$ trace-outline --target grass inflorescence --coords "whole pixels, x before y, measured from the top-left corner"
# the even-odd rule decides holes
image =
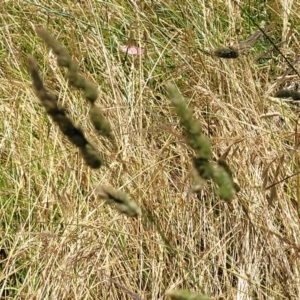
[[[74,125],[71,120],[67,117],[64,109],[59,107],[57,103],[58,99],[55,95],[47,91],[39,74],[36,62],[32,56],[28,56],[28,65],[36,95],[39,98],[47,113],[59,127],[61,131],[73,144],[79,148],[82,156],[88,166],[94,169],[96,169],[105,164],[105,163],[95,147],[87,141],[82,130]],[[36,32],[54,52],[57,57],[57,62],[59,66],[68,68],[67,77],[69,84],[79,89],[83,90],[85,99],[91,103],[90,114],[91,121],[98,133],[114,141],[110,125],[99,108],[95,104],[98,96],[97,87],[78,72],[79,67],[77,63],[71,59],[66,48],[61,45],[48,31],[41,27],[36,27]],[[127,194],[123,192],[115,190],[110,187],[99,186],[96,193],[109,204],[115,204],[116,209],[120,212],[132,217],[138,217],[141,213],[137,204],[129,198]]]
[[[167,296],[169,296],[171,300],[209,300],[209,297],[205,295],[201,295],[196,293],[191,292],[187,290],[172,290],[167,292]]]
[[[97,196],[98,196],[106,201],[106,203],[110,204],[115,206],[118,211],[132,217],[137,217],[141,215],[141,213],[140,209],[136,203],[132,200],[129,198],[127,194],[119,190],[116,190],[111,187],[107,186],[100,186],[98,187],[97,187],[95,192]]]
[[[104,162],[100,155],[98,154],[96,149],[88,142],[80,128],[77,128],[67,116],[65,111],[63,108],[59,108],[57,103],[58,101],[57,97],[53,94],[48,92],[44,86],[43,82],[39,74],[38,70],[37,65],[33,57],[29,56],[28,59],[28,65],[36,95],[39,98],[47,113],[59,127],[61,131],[73,144],[79,148],[86,163],[92,168],[99,168]]]
[[[70,85],[82,90],[85,98],[91,105],[90,112],[90,118],[92,123],[99,134],[108,138],[114,141],[114,136],[113,136],[110,124],[104,116],[100,108],[95,105],[98,95],[97,87],[91,82],[83,76],[79,74],[79,67],[77,62],[71,59],[66,48],[61,45],[49,32],[42,27],[36,27],[36,32],[53,51],[57,57],[57,62],[59,66],[67,68],[67,72],[66,76]]]
[[[298,91],[292,90],[280,90],[275,93],[274,97],[281,98],[292,98],[294,100],[300,100],[300,93]]]
[[[213,55],[217,57],[231,59],[238,58],[239,56],[239,54],[238,50],[233,47],[224,47],[220,48],[216,48],[218,49],[214,50]]]
[[[195,151],[195,156],[193,159],[193,164],[199,177],[195,179],[199,186],[201,179],[207,180],[212,179],[218,186],[218,194],[223,200],[229,201],[233,199],[236,190],[233,182],[231,172],[227,164],[225,169],[220,163],[218,166],[214,166],[210,161],[212,156],[210,140],[204,136],[199,122],[193,118],[193,113],[187,106],[177,87],[173,84],[169,83],[167,87],[168,96],[175,108],[178,116],[179,116],[181,125],[183,126],[186,137],[187,144]]]

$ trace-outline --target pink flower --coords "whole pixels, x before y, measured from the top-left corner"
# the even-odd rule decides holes
[[[121,51],[125,52],[132,55],[141,55],[145,53],[145,49],[140,47],[132,46],[122,45],[124,46],[120,46]]]

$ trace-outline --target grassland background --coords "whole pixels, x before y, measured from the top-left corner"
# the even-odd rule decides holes
[[[212,299],[300,299],[299,254],[300,246],[299,201],[299,175],[290,176],[299,172],[299,136],[297,107],[273,100],[272,95],[279,89],[300,80],[294,71],[284,80],[279,79],[288,67],[283,56],[275,50],[256,59],[273,47],[265,36],[242,51],[238,60],[224,60],[203,54],[219,46],[239,45],[260,27],[273,24],[268,34],[274,43],[285,41],[280,48],[285,57],[292,61],[299,56],[299,2],[290,0],[258,1],[147,1],[42,1],[1,1],[0,9],[0,299],[164,299],[168,289],[187,289],[206,294]],[[192,152],[185,143],[175,112],[165,95],[165,84],[170,81],[176,83],[211,141],[214,159],[225,156],[241,189],[230,205],[214,195],[214,186],[209,183],[198,195],[192,192]],[[88,117],[89,106],[78,91],[68,86],[62,69],[58,68],[53,54],[36,35],[34,29],[35,25],[43,25],[65,46],[79,63],[81,72],[100,87],[98,103],[111,123],[120,148],[116,151],[94,133]],[[66,140],[45,113],[34,93],[26,64],[27,54],[35,56],[48,89],[56,92],[71,118],[82,127],[89,139],[107,159],[109,166],[93,171],[85,165],[77,149]],[[97,184],[107,184],[125,191],[145,210],[152,212],[154,222],[144,216],[135,220],[122,215],[95,197],[93,190]],[[147,56],[126,56],[119,48],[129,42],[147,48]],[[272,188],[267,187],[289,177]],[[173,250],[167,247],[164,236]]]

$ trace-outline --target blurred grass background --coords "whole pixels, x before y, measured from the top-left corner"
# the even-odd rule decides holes
[[[64,0],[57,3],[45,1],[2,1],[0,12],[0,227],[0,299],[164,299],[168,289],[185,289],[206,294],[212,299],[298,299],[300,295],[299,260],[299,158],[298,107],[272,98],[276,90],[298,84],[299,78],[294,71],[283,77],[288,66],[284,57],[293,62],[299,55],[299,3],[291,0],[257,1],[106,1],[76,1]],[[241,189],[230,206],[214,195],[214,185],[208,184],[201,192],[193,193],[191,151],[185,143],[175,111],[166,97],[165,84],[170,81],[176,83],[203,129],[205,135],[210,138],[215,159],[225,156]],[[55,57],[33,30],[36,25],[43,25],[64,45],[79,64],[81,73],[99,86],[99,98],[97,102],[112,125],[120,149],[113,151],[94,132],[88,118],[88,107],[80,92],[68,86],[62,69],[58,68]],[[29,53],[35,57],[47,88],[56,93],[71,119],[84,130],[89,139],[107,159],[109,167],[91,171],[84,163],[77,149],[67,141],[47,116],[34,94],[26,63]],[[125,191],[145,210],[151,212],[154,222],[145,217],[134,220],[120,214],[95,197],[93,191],[97,184],[107,184]],[[221,46],[239,47],[240,55],[237,60],[224,60],[206,54]],[[248,39],[258,30],[257,25],[265,29],[269,24],[268,37],[279,46],[284,58],[264,36],[250,44]],[[129,44],[146,49],[146,55],[136,56],[124,53],[120,47]],[[171,246],[166,245],[163,235]]]

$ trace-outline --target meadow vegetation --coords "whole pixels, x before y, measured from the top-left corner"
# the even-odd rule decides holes
[[[298,257],[300,249],[300,207],[298,101],[300,97],[299,45],[300,27],[297,14],[300,4],[292,0],[252,1],[147,1],[70,1],[20,1],[6,0],[0,6],[0,260],[0,299],[260,299],[300,299],[300,266]]]

